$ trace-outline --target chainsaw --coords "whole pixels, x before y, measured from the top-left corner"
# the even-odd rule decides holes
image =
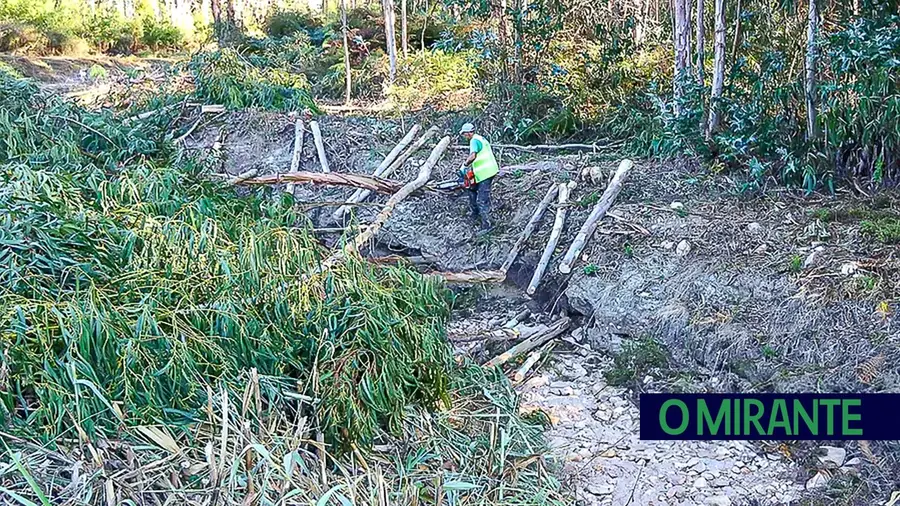
[[[476,185],[473,168],[460,168],[459,177],[455,180],[448,180],[441,182],[436,185],[436,189],[440,191],[454,191],[462,189],[468,189]]]

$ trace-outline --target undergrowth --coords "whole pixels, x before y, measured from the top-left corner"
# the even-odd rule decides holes
[[[263,194],[239,198],[209,174],[207,160],[186,158],[165,140],[178,111],[162,111],[149,120],[124,123],[107,112],[89,112],[59,98],[39,93],[31,83],[0,72],[0,206],[2,210],[0,266],[0,426],[35,445],[22,447],[30,470],[2,480],[4,489],[38,500],[25,473],[37,473],[41,486],[72,504],[108,502],[102,472],[66,485],[50,478],[59,472],[40,463],[50,449],[66,453],[70,440],[98,446],[103,456],[130,461],[132,481],[170,451],[202,465],[179,471],[187,477],[200,473],[238,499],[262,492],[265,501],[301,504],[357,489],[364,497],[355,504],[440,503],[452,496],[456,503],[558,504],[557,484],[545,467],[541,428],[518,417],[515,395],[502,375],[454,361],[444,332],[451,297],[438,280],[401,267],[376,267],[353,258],[321,274],[316,268],[326,253],[307,232],[305,218],[294,210],[290,197],[274,200]],[[353,458],[372,452],[374,443],[393,443],[399,449],[363,465],[366,472],[351,479]],[[192,477],[170,495],[187,501],[219,493]],[[320,432],[333,459],[320,471],[310,441]],[[126,460],[122,446],[99,443],[121,439],[154,443]],[[95,469],[96,459],[82,464]]]
[[[293,72],[285,66],[277,64],[273,59],[268,58],[261,64],[257,64],[234,49],[226,48],[212,52],[200,53],[193,58],[188,66],[194,77],[197,97],[213,103],[221,104],[234,109],[253,107],[283,111],[297,111],[305,109],[318,112],[316,105],[309,91],[309,85],[304,75]]]

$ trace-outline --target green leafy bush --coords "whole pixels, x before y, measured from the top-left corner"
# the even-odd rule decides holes
[[[165,50],[171,51],[176,50],[184,46],[185,42],[184,34],[176,27],[166,20],[160,21],[151,16],[145,16],[141,19],[142,29],[140,37],[140,43],[145,48],[155,52]]]
[[[442,109],[457,109],[470,104],[479,97],[481,91],[477,82],[477,72],[472,60],[473,55],[467,52],[451,53],[440,50],[413,53],[407,58],[399,60],[396,80],[386,94],[393,100],[407,109],[417,109],[427,104]]]
[[[234,49],[226,48],[218,51],[198,54],[189,62],[189,68],[194,77],[197,95],[202,99],[236,109],[251,107],[285,111],[308,109],[318,112],[316,105],[309,92],[308,83],[304,75],[292,73],[283,68],[254,65]]]

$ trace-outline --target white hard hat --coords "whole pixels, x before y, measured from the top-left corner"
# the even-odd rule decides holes
[[[475,128],[473,124],[471,123],[466,123],[461,127],[460,134],[461,134],[474,132]]]

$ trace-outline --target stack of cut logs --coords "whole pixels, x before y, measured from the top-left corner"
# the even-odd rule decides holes
[[[437,190],[428,186],[432,171],[450,144],[450,136],[444,136],[433,149],[429,157],[420,167],[416,178],[405,184],[385,179],[410,160],[411,156],[439,132],[436,127],[431,127],[416,139],[420,131],[419,125],[414,125],[381,162],[370,176],[364,175],[331,173],[327,159],[320,127],[315,120],[309,123],[322,172],[299,171],[304,138],[305,126],[301,118],[295,121],[295,132],[290,170],[285,173],[257,177],[255,168],[231,179],[231,184],[257,185],[286,184],[285,191],[293,195],[295,183],[308,183],[354,187],[358,189],[345,201],[340,203],[331,217],[341,225],[345,216],[352,207],[360,204],[374,192],[384,193],[392,195],[375,219],[353,239],[323,262],[321,270],[329,269],[350,253],[358,253],[363,246],[374,237],[387,221],[399,202],[416,192]],[[499,270],[493,271],[474,271],[454,273],[432,273],[442,277],[448,282],[465,283],[503,282],[521,250],[534,232],[552,202],[556,200],[556,216],[549,239],[527,289],[529,296],[535,293],[555,251],[565,224],[568,199],[575,187],[575,181],[567,183],[552,184],[536,208]],[[568,274],[602,219],[612,205],[633,165],[628,159],[622,161],[606,189],[565,254],[559,266],[560,273]],[[384,263],[387,259],[372,259]]]

